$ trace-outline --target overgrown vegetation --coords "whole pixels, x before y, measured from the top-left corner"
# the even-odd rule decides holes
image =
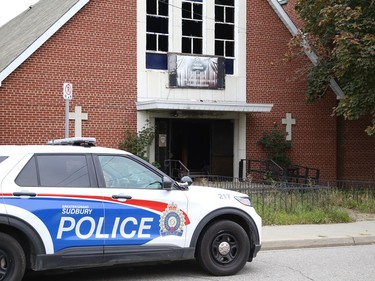
[[[374,188],[358,190],[341,190],[337,188],[325,188],[327,189],[303,190],[280,190],[276,189],[264,191],[250,192],[253,204],[260,216],[262,217],[264,225],[312,224],[341,223],[351,222],[353,219],[350,215],[348,210],[352,210],[364,213],[375,213],[375,192]]]
[[[286,140],[287,133],[279,128],[279,124],[275,124],[272,130],[263,132],[262,139],[258,140],[257,144],[261,145],[267,154],[268,160],[272,160],[282,167],[287,167],[292,163],[287,153],[291,148],[291,142]]]
[[[147,149],[152,143],[155,137],[155,128],[148,123],[137,133],[132,131],[128,129],[124,132],[124,138],[119,144],[119,149],[125,150],[136,155],[145,160],[149,161],[147,154]]]
[[[370,189],[355,190],[355,189],[343,191],[339,189],[332,189],[330,194],[322,204],[332,205],[343,208],[356,210],[356,211],[364,213],[370,213],[375,214],[375,190],[370,188]]]
[[[293,38],[290,43],[292,57],[299,55],[304,52],[302,45],[309,45],[308,51],[314,51],[319,59],[309,72],[306,96],[309,102],[318,100],[326,94],[331,78],[335,79],[343,91],[344,97],[340,99],[333,112],[336,116],[342,116],[348,120],[353,120],[368,116],[372,116],[372,123],[365,129],[368,135],[375,136],[375,13],[375,0],[298,0],[295,8],[303,23],[300,34]]]

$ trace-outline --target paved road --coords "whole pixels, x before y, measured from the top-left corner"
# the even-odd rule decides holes
[[[254,280],[260,280],[265,281],[272,280],[295,281],[353,281],[363,281],[374,280],[375,272],[374,262],[375,260],[375,245],[364,245],[362,246],[356,246],[304,249],[289,250],[269,251],[261,252],[255,266],[250,270],[249,275]]]
[[[270,251],[261,251],[258,256],[252,263],[248,263],[240,273],[234,276],[226,277],[215,277],[204,274],[196,264],[191,261],[160,265],[136,267],[116,268],[110,268],[95,270],[85,270],[72,273],[32,275],[23,279],[26,281],[36,280],[41,281],[60,281],[64,280],[75,281],[135,281],[139,280],[160,281],[177,281],[218,280],[233,281],[260,280],[264,281],[271,280],[296,281],[312,280],[321,281],[329,280],[332,281],[342,281],[349,280],[364,281],[373,280],[375,273],[374,260],[375,262],[375,245],[358,246],[286,250]]]

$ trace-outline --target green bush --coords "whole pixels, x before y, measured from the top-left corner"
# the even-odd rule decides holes
[[[290,165],[291,161],[287,153],[291,148],[291,142],[286,140],[287,133],[279,128],[278,124],[275,124],[273,129],[271,131],[267,131],[263,132],[262,139],[258,140],[257,144],[261,145],[267,154],[268,160],[272,160],[282,167],[286,167]]]

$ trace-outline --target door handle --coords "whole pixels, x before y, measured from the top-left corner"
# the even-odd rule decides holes
[[[22,197],[36,197],[36,193],[34,192],[21,191],[19,192],[13,192],[13,196]]]
[[[132,199],[132,197],[128,195],[124,195],[118,194],[120,195],[112,195],[112,198],[115,199]]]

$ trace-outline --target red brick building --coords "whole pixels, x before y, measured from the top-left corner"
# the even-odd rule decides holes
[[[163,163],[165,159],[180,159],[191,171],[233,176],[237,177],[240,159],[265,159],[265,154],[257,143],[264,131],[272,129],[274,122],[285,128],[282,120],[288,115],[296,122],[291,127],[291,158],[294,163],[320,169],[322,180],[375,180],[375,140],[364,133],[366,121],[346,122],[330,115],[337,102],[336,94],[328,95],[320,102],[309,104],[305,103],[306,74],[300,71],[311,63],[308,59],[290,62],[284,59],[291,33],[275,7],[288,12],[289,20],[293,17],[292,1],[281,7],[276,1],[214,0],[201,1],[185,0],[178,1],[136,0],[131,1],[109,0],[40,0],[37,4],[0,28],[0,144],[42,144],[51,139],[63,138],[65,130],[65,102],[63,98],[63,82],[73,83],[73,99],[69,102],[71,114],[80,108],[86,115],[77,131],[75,126],[78,121],[70,120],[69,134],[96,137],[99,146],[117,147],[127,129],[138,131],[149,122],[157,128],[155,142],[149,150],[150,160]]]

